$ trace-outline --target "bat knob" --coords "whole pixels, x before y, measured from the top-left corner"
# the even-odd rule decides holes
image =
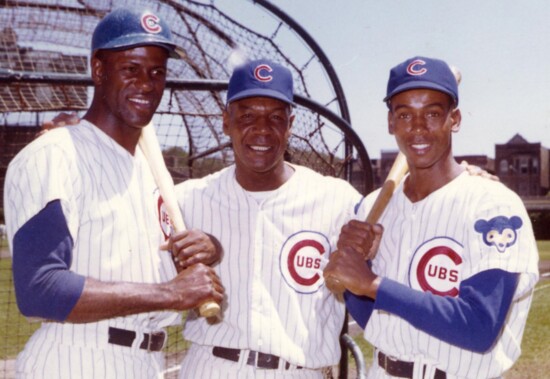
[[[327,287],[330,291],[336,295],[340,295],[344,293],[345,289],[345,287],[340,281],[340,280],[332,276],[330,276],[324,279]]]
[[[200,305],[199,310],[200,315],[206,318],[208,318],[216,316],[220,313],[220,305],[213,301],[209,301]]]

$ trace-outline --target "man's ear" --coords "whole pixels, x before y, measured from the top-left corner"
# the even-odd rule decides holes
[[[295,114],[291,114],[289,120],[289,124],[288,133],[290,134],[291,131],[293,127],[293,125],[295,118]]]
[[[228,106],[230,105],[227,105],[222,114],[222,123],[223,131],[225,135],[229,136],[229,115]]]
[[[103,80],[103,73],[104,73],[103,69],[104,65],[103,61],[94,54],[94,55],[91,60],[91,76],[94,83],[97,86],[101,85],[101,84]]]
[[[459,109],[457,108],[452,111],[451,116],[452,123],[451,126],[451,131],[455,133],[459,131],[460,130],[461,118],[461,113]]]
[[[394,130],[393,119],[391,110],[389,111],[388,112],[387,118],[388,120],[388,131],[390,135],[392,135],[394,134]]]

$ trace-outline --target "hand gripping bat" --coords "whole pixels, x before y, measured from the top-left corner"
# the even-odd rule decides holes
[[[167,212],[175,232],[182,231],[186,229],[181,212],[180,211],[175,193],[174,184],[173,180],[165,164],[157,137],[152,122],[143,128],[139,142],[140,147],[144,154],[147,160],[163,200]],[[212,317],[218,315],[220,311],[220,305],[213,301],[209,301],[200,305],[199,310],[201,316],[206,317]]]
[[[407,160],[403,153],[399,152],[378,195],[373,204],[367,216],[366,221],[371,224],[376,224],[389,202],[396,188],[408,170]],[[345,288],[337,277],[330,276],[326,278],[327,288],[336,294],[340,294],[344,292]]]

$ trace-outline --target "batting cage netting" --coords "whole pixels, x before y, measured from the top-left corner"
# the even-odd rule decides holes
[[[4,178],[9,161],[27,144],[35,138],[43,123],[61,112],[75,111],[81,116],[90,102],[92,87],[89,71],[90,39],[95,26],[106,13],[119,6],[147,5],[151,10],[163,16],[170,26],[177,43],[185,48],[186,57],[182,60],[170,60],[167,88],[154,120],[155,127],[167,165],[176,183],[190,178],[203,176],[234,162],[229,140],[222,132],[222,110],[224,106],[227,81],[234,67],[246,59],[267,57],[290,68],[294,76],[296,99],[295,120],[287,154],[287,160],[310,167],[322,174],[346,178],[364,195],[373,188],[370,162],[365,148],[351,127],[344,93],[330,62],[311,36],[287,14],[268,1],[237,0],[213,1],[162,0],[158,1],[115,0],[52,0],[16,1],[2,0],[0,4],[0,192],[0,221],[4,224],[3,203]],[[0,378],[13,378],[13,361],[37,326],[20,315],[15,302],[11,272],[11,261],[4,232],[2,228],[0,264]],[[181,337],[181,326],[170,331],[169,345],[165,348],[168,371],[166,377],[176,376],[178,363],[187,346]]]

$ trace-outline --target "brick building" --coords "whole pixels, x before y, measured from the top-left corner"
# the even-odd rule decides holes
[[[504,184],[523,197],[540,196],[545,196],[550,189],[550,173],[549,169],[550,161],[550,157],[549,150],[538,143],[530,143],[523,138],[520,134],[517,134],[505,144],[495,144],[495,170],[496,174]]]

